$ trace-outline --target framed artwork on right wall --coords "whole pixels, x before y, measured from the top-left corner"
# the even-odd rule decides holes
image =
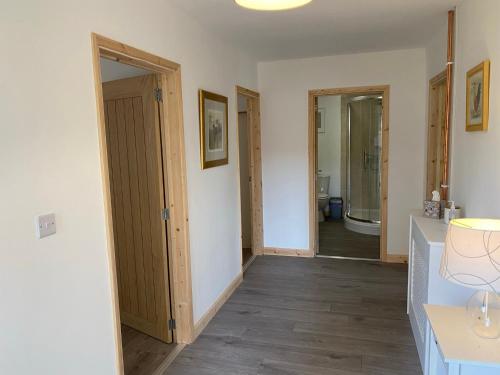
[[[488,129],[489,101],[489,83],[490,63],[489,59],[484,61],[467,72],[466,97],[466,131],[484,131]]]

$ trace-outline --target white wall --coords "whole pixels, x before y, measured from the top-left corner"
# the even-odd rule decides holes
[[[164,0],[148,0],[147,4],[131,0],[83,1],[48,0],[44,2],[4,2],[0,16],[1,71],[10,73],[0,75],[0,89],[3,94],[0,106],[2,115],[0,145],[0,206],[3,213],[0,217],[0,315],[0,374],[80,374],[107,375],[116,373],[111,302],[106,243],[90,33],[96,32],[180,63],[182,68],[191,252],[193,283],[194,316],[197,321],[241,270],[241,263],[237,161],[235,83],[255,89],[257,80],[256,65],[237,50],[220,42],[186,15]],[[229,165],[200,171],[197,91],[200,87],[229,96]],[[56,212],[58,234],[42,240],[36,240],[34,234],[34,215],[49,212]]]
[[[422,206],[425,154],[425,137],[426,65],[424,49],[405,50],[259,63],[259,89],[263,98],[262,107],[263,198],[264,202],[264,246],[298,249],[308,249],[308,140],[307,136],[308,118],[307,102],[309,89],[375,85],[387,84],[391,86],[390,105],[388,236],[388,254],[407,254],[408,218],[410,210]]]
[[[323,108],[325,111],[325,133],[318,133],[318,169],[321,170],[321,174],[330,175],[330,184],[328,194],[332,197],[341,197],[341,106],[341,96],[322,96],[318,98],[318,108]]]
[[[426,76],[428,81],[433,77],[440,73],[446,69],[447,57],[447,37],[448,33],[447,22],[447,14],[444,14],[442,18],[442,25],[440,29],[434,34],[432,38],[427,44],[425,49],[426,57]]]
[[[464,206],[466,215],[470,217],[500,217],[500,155],[499,151],[500,137],[500,54],[500,2],[496,0],[466,0],[458,5],[457,12],[455,82],[452,129],[451,156],[451,177],[450,188],[451,197],[460,205]],[[487,132],[465,132],[466,80],[466,72],[485,59],[490,59],[491,63],[490,90],[490,107],[489,128]]]

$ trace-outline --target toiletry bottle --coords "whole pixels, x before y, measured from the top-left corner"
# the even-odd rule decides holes
[[[449,214],[449,221],[450,221],[456,218],[456,210],[455,203],[454,201],[450,201],[451,204]]]

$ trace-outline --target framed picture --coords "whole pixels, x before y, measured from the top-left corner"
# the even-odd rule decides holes
[[[467,72],[466,97],[466,131],[482,131],[487,130],[488,126],[489,104],[489,85],[490,61],[486,60],[473,68]]]
[[[223,96],[203,90],[199,90],[199,105],[200,127],[200,153],[202,169],[228,164],[228,98]]]
[[[326,112],[325,108],[318,108],[316,114],[316,118],[317,132],[320,133],[325,133],[326,128],[325,125],[325,118]]]

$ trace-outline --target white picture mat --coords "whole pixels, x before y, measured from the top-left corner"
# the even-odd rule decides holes
[[[226,122],[226,107],[225,103],[221,103],[210,99],[205,99],[204,118],[205,129],[204,127],[205,157],[205,161],[212,161],[227,158],[226,140],[227,138],[226,129],[227,129]]]
[[[469,83],[470,87],[468,95],[469,95],[469,109],[468,107],[470,124],[475,125],[481,124],[483,121],[483,108],[484,92],[483,71],[479,71],[473,75],[469,79]]]

